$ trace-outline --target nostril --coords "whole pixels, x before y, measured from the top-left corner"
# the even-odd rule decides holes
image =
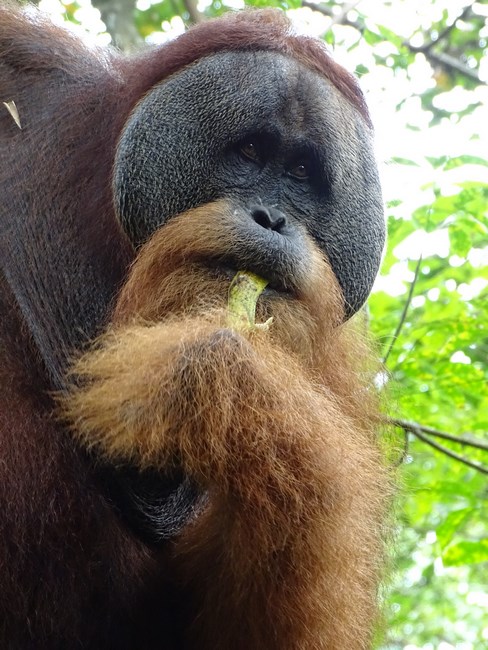
[[[253,220],[259,225],[266,229],[274,230],[279,232],[286,224],[286,218],[280,211],[275,208],[269,208],[263,205],[253,205],[250,210]]]
[[[271,216],[269,211],[266,207],[262,206],[253,206],[251,209],[251,215],[253,219],[256,223],[264,228],[270,229],[272,226]]]

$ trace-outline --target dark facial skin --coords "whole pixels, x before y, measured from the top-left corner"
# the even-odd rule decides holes
[[[280,289],[292,289],[298,277],[306,273],[307,253],[302,234],[308,231],[328,257],[343,290],[348,317],[359,309],[369,294],[379,266],[384,243],[384,224],[381,194],[372,147],[370,129],[358,113],[331,84],[295,61],[273,52],[223,52],[201,60],[155,87],[136,107],[121,138],[115,163],[114,184],[115,199],[121,223],[134,244],[138,246],[171,217],[186,210],[219,198],[230,198],[238,206],[236,224],[246,245],[221,263],[257,272]]]

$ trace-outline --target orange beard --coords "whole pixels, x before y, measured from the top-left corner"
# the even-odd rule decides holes
[[[270,330],[235,331],[229,328],[226,307],[229,282],[203,266],[202,261],[225,253],[235,242],[232,209],[222,201],[181,214],[159,230],[140,252],[115,308],[112,329],[73,367],[79,383],[62,405],[79,440],[113,463],[129,462],[142,468],[180,468],[210,495],[206,508],[174,541],[173,559],[189,613],[185,648],[203,650],[349,650],[369,648],[377,610],[377,592],[383,556],[383,528],[391,489],[377,437],[378,411],[361,337],[350,323],[343,324],[343,304],[340,290],[330,267],[310,241],[310,267],[302,272],[296,297],[264,293],[258,301],[258,322],[274,316]]]

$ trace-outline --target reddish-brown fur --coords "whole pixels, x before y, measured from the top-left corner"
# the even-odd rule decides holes
[[[78,439],[112,462],[129,461],[142,468],[167,469],[175,464],[210,494],[207,509],[174,543],[173,566],[188,604],[187,647],[203,649],[310,650],[368,649],[376,614],[379,571],[383,556],[383,525],[390,487],[377,441],[377,409],[371,385],[357,377],[363,351],[351,336],[354,328],[340,324],[344,316],[341,295],[331,270],[310,241],[311,271],[302,281],[297,297],[262,296],[258,318],[274,317],[269,331],[256,330],[237,332],[229,329],[225,307],[229,281],[214,276],[199,263],[207,256],[219,254],[233,233],[232,209],[217,202],[180,215],[158,232],[140,253],[116,307],[113,329],[74,367],[83,387],[74,389],[64,407]]]
[[[381,551],[381,525],[387,484],[377,448],[369,374],[360,382],[355,375],[363,353],[350,327],[335,327],[341,316],[336,284],[326,264],[311,249],[316,271],[302,287],[301,300],[262,301],[259,320],[273,312],[275,320],[268,335],[223,336],[227,281],[209,276],[201,267],[202,232],[168,225],[139,258],[126,284],[134,251],[115,219],[110,183],[117,138],[136,102],[157,82],[200,57],[222,49],[271,49],[294,57],[331,80],[368,120],[363,100],[353,78],[332,62],[321,46],[308,39],[291,37],[283,18],[268,12],[243,20],[238,15],[202,25],[163,48],[130,58],[86,48],[78,39],[35,14],[29,17],[5,2],[0,9],[0,102],[14,100],[20,113],[21,131],[6,110],[0,110],[0,267],[0,385],[0,646],[9,650],[83,648],[176,650],[182,647],[180,630],[193,624],[186,641],[188,648],[298,648],[360,648],[368,645]],[[50,392],[62,383],[66,357],[111,320],[110,300],[125,283],[114,320],[114,333],[106,336],[136,363],[138,345],[153,359],[158,333],[164,332],[164,345],[188,346],[194,367],[219,378],[191,382],[207,415],[202,432],[217,425],[209,439],[232,455],[189,447],[184,467],[211,491],[210,508],[171,548],[157,551],[137,540],[105,497],[93,468],[58,417]],[[133,449],[136,461],[149,465],[162,463],[168,450],[158,436],[147,435],[151,445]],[[141,400],[150,435],[161,408],[148,409],[146,389],[130,396]],[[326,284],[326,306],[310,299],[322,269]],[[225,418],[217,423],[208,404],[219,386],[219,407]],[[239,417],[230,429],[222,426],[234,417],[228,409],[231,393],[238,401]],[[229,369],[233,358],[244,367],[235,386]],[[253,439],[260,453],[249,458],[250,464],[237,462],[240,452],[248,459]],[[204,352],[214,336],[221,352],[215,357]],[[106,450],[110,458],[128,453],[118,445]],[[284,443],[275,459],[270,458],[274,438]],[[173,268],[162,265],[161,237]],[[107,403],[107,414],[116,418],[121,405]],[[80,435],[90,445],[95,438],[81,426]],[[226,213],[221,209],[208,212],[216,220]],[[182,244],[191,260],[181,264]],[[134,315],[151,323],[132,325]],[[98,301],[88,319],[83,310]],[[270,489],[279,477],[281,494]],[[252,544],[255,534],[263,543],[262,549]],[[324,522],[331,526],[324,546]],[[165,371],[174,378],[175,370],[169,363]],[[88,427],[87,412],[77,411]],[[180,331],[191,317],[191,330]],[[299,435],[290,433],[291,418]],[[323,520],[324,503],[331,507]],[[319,601],[329,590],[331,600]]]

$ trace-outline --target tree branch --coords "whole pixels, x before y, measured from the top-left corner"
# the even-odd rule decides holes
[[[471,11],[472,7],[477,0],[475,0],[467,6],[466,5],[459,15],[455,18],[453,22],[448,25],[440,32],[435,40],[431,40],[427,42],[422,46],[416,49],[418,51],[426,52],[429,50],[437,43],[438,43],[447,37],[449,34],[456,26],[459,20],[464,20]]]
[[[483,474],[488,475],[488,467],[482,464],[467,458],[432,440],[429,436],[435,436],[459,444],[470,447],[488,451],[488,444],[483,443],[454,436],[430,427],[399,419],[389,419],[388,422],[394,426],[402,429],[406,432],[411,433],[424,442],[445,455]]]
[[[182,0],[184,5],[185,9],[189,15],[189,21],[187,21],[191,24],[197,24],[202,22],[203,18],[202,14],[198,11],[197,6],[197,0]]]
[[[143,39],[138,32],[134,22],[135,0],[92,0],[92,5],[100,11],[102,20],[104,23],[114,45],[122,50],[129,50],[143,43]]]
[[[361,0],[357,0],[344,5],[341,11],[336,14],[332,14],[332,19],[330,24],[329,29],[335,24],[346,24],[346,21],[348,21],[347,14],[352,10],[358,5]]]
[[[388,423],[394,426],[415,434],[419,431],[426,434],[466,446],[479,449],[488,452],[488,443],[484,443],[473,439],[463,438],[444,432],[428,426],[405,420],[394,418],[389,418]]]
[[[457,72],[480,85],[485,83],[480,78],[476,70],[469,68],[456,58],[443,52],[436,53],[429,49],[425,50],[425,46],[414,46],[406,41],[402,44],[409,49],[413,53],[423,53],[432,66],[440,66],[448,69],[452,72]]]
[[[451,24],[446,26],[445,29],[440,32],[435,42],[439,42],[445,38],[457,24],[461,20],[463,20],[468,17],[468,14],[470,14],[473,6],[478,0],[472,0],[474,1],[464,7],[460,14],[459,14]]]
[[[413,296],[414,291],[418,278],[422,260],[422,255],[421,255],[416,265],[414,277],[410,285],[408,294],[401,315],[400,320],[394,333],[388,348],[382,360],[382,364],[385,365],[402,330]]]
[[[308,0],[302,0],[302,6],[318,12],[327,17],[332,19],[328,29],[329,29],[335,24],[345,25],[350,26],[356,29],[360,32],[364,31],[364,26],[357,21],[350,20],[347,16],[347,13],[356,6],[358,2],[349,3],[343,10],[336,15],[329,6],[316,4]]]
[[[411,53],[423,53],[434,68],[440,66],[448,69],[452,72],[456,72],[479,84],[484,84],[476,71],[466,66],[459,60],[446,53],[432,51],[433,46],[441,42],[450,32],[455,27],[457,22],[466,17],[475,2],[465,7],[458,17],[449,25],[444,28],[439,34],[438,38],[434,41],[430,40],[425,44],[421,46],[414,46],[407,40],[403,42],[403,46],[408,49]],[[358,21],[350,20],[347,16],[347,12],[351,10],[357,3],[351,3],[351,6],[347,5],[339,14],[335,14],[331,7],[306,0],[302,0],[302,6],[309,8],[322,14],[332,19],[329,29],[335,24],[347,25],[357,29],[361,34],[366,27]]]
[[[415,46],[406,40],[403,44],[411,53],[423,53],[430,63],[434,66],[440,66],[449,69],[450,71],[459,73],[478,84],[483,84],[477,72],[468,67],[455,57],[443,52],[434,52],[432,48],[446,38],[449,34],[456,26],[459,21],[467,17],[476,1],[476,0],[466,5],[454,21],[441,30],[435,40],[430,39],[421,46]]]

